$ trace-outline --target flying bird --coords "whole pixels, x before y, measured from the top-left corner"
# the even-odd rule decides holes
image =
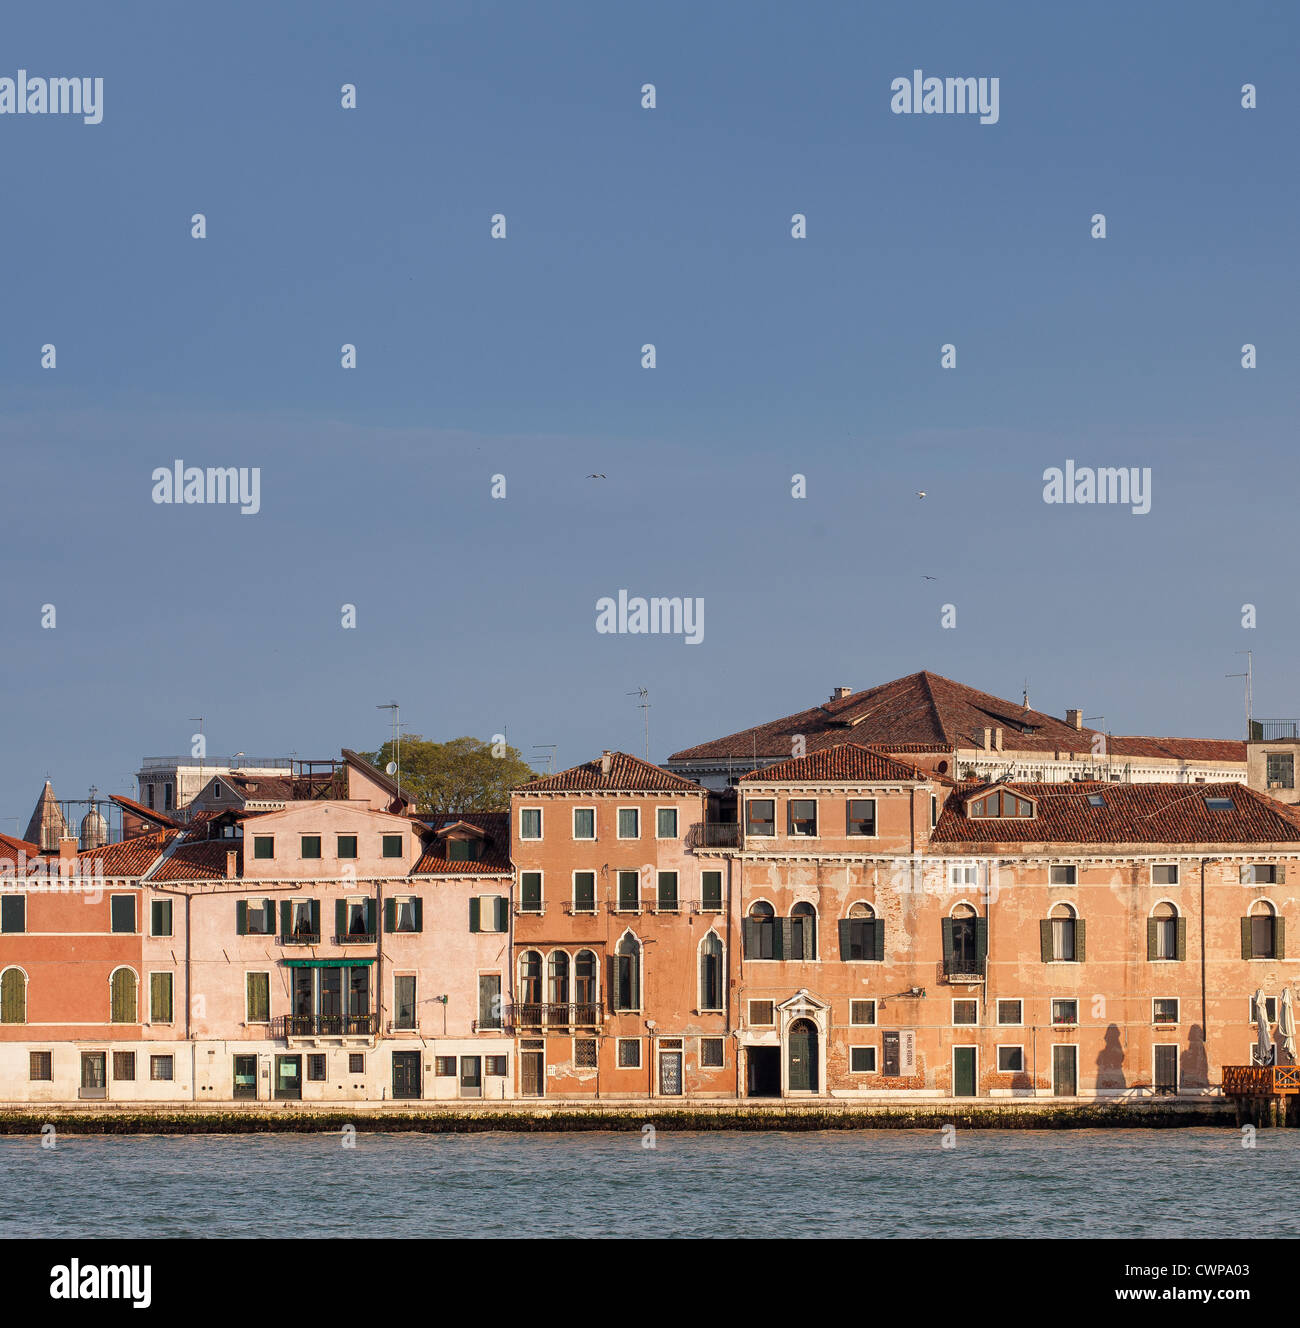
[[[925,575],[923,573],[923,579],[928,580],[936,580],[937,578],[933,576]]]
[[[607,477],[603,474],[593,474],[588,474],[587,478],[594,478],[603,479]]]
[[[916,495],[919,499],[923,499],[927,496],[926,491],[917,491]]]

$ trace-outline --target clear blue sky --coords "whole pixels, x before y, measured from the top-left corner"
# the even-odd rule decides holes
[[[63,798],[128,788],[141,755],[186,751],[194,715],[205,715],[211,752],[330,754],[383,740],[393,697],[411,730],[439,738],[503,731],[524,751],[553,742],[565,766],[608,747],[642,750],[636,687],[650,688],[653,757],[923,667],[1014,697],[1027,674],[1035,706],[1104,716],[1113,731],[1235,736],[1243,727],[1238,650],[1255,649],[1257,715],[1299,714],[1294,537],[1297,482],[1297,8],[1292,4],[696,3],[23,5],[6,15],[0,75],[103,76],[104,120],[0,115],[4,171],[0,415],[6,493],[0,607],[6,627],[0,829],[21,830],[47,773]],[[262,468],[262,512],[151,503],[151,471],[175,460]],[[1065,462],[1152,467],[1153,510],[1044,505],[1042,469]],[[705,598],[705,641],[595,634],[595,599],[629,592]],[[890,81],[919,67],[930,74],[1000,78],[1000,121],[890,113]],[[507,214],[509,239],[489,238],[492,213]],[[359,368],[338,367],[343,342],[357,344]],[[358,85],[357,110],[339,108],[342,83]],[[808,239],[790,239],[792,213],[808,215]],[[640,369],[641,343],[657,344],[658,368]],[[1108,239],[1090,239],[1092,213],[1107,214]],[[1242,343],[1258,345],[1259,368],[1240,368]],[[1244,82],[1258,85],[1258,110],[1239,107]],[[939,369],[942,343],[958,346],[957,369]],[[58,369],[39,368],[43,343],[57,344]],[[640,109],[642,83],[657,85],[658,109]],[[1258,606],[1258,629],[1241,630],[1242,603]],[[207,214],[209,238],[189,238],[195,211]],[[357,630],[340,629],[342,603],[357,605]],[[807,475],[807,499],[790,498],[792,473]],[[57,605],[57,628],[41,630],[41,604]]]

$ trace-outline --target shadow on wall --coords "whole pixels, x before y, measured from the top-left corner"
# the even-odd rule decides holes
[[[1104,1046],[1097,1058],[1097,1074],[1096,1083],[1097,1089],[1123,1089],[1128,1086],[1123,1070],[1124,1054],[1119,1027],[1112,1022],[1106,1030]]]
[[[1208,1059],[1206,1051],[1204,1029],[1200,1026],[1192,1026],[1189,1032],[1188,1046],[1182,1057],[1180,1072],[1181,1085],[1186,1088],[1209,1088],[1208,1069]]]

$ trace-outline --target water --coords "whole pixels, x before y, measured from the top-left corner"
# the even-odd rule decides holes
[[[949,1151],[937,1131],[705,1133],[661,1133],[648,1151],[637,1128],[610,1133],[437,1135],[361,1133],[350,1150],[334,1135],[62,1137],[55,1150],[43,1150],[36,1138],[0,1137],[0,1236],[253,1237],[279,1233],[300,1236],[598,1236],[1146,1237],[1297,1236],[1300,1219],[1275,1197],[1293,1194],[1300,1179],[1300,1131],[1260,1131],[1255,1149],[1244,1149],[1235,1130],[961,1131]]]

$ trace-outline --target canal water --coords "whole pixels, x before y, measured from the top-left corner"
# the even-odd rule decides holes
[[[51,1150],[34,1137],[0,1137],[0,1237],[255,1237],[259,1236],[700,1237],[806,1236],[889,1237],[1292,1237],[1300,1234],[1300,1216],[1276,1195],[1294,1195],[1300,1182],[1300,1130],[1259,1131],[1250,1149],[1236,1130],[957,1131],[946,1148],[942,1131],[660,1133],[652,1140],[637,1128],[609,1133],[436,1135],[361,1133],[349,1149],[339,1135],[139,1136],[62,1136]]]

